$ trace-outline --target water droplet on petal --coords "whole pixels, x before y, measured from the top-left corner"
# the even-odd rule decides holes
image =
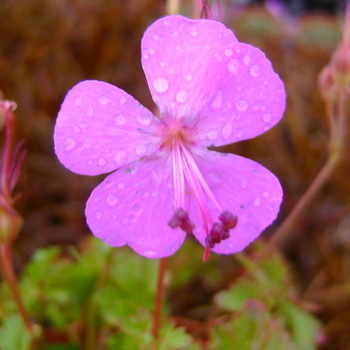
[[[223,100],[222,93],[223,92],[219,91],[214,100],[212,104],[212,107],[215,109],[219,109],[222,105]]]
[[[231,122],[229,122],[223,127],[222,132],[222,134],[224,138],[226,138],[230,137],[230,136],[232,132],[232,126]]]
[[[146,256],[151,258],[155,256],[156,254],[156,252],[151,250],[147,250],[149,251],[145,251],[144,254]]]
[[[119,114],[116,118],[116,124],[119,125],[124,125],[126,122],[126,118],[124,116],[120,115]]]
[[[148,52],[149,52],[150,55],[154,55],[155,54],[155,50],[152,48],[150,48]]]
[[[68,138],[65,142],[65,150],[68,151],[73,150],[75,148],[76,144],[75,140],[71,138]]]
[[[111,101],[109,99],[105,97],[101,97],[99,100],[100,104],[105,105]]]
[[[100,158],[98,161],[98,165],[100,166],[104,166],[106,164],[106,160],[104,158]]]
[[[116,205],[118,201],[118,199],[115,195],[111,194],[108,195],[106,200],[109,205],[112,206]]]
[[[198,32],[196,31],[191,31],[191,35],[194,37],[198,36]]]
[[[215,140],[217,137],[217,131],[214,130],[207,133],[207,135],[208,139],[211,140]]]
[[[145,125],[149,125],[151,123],[151,119],[147,116],[145,116],[139,115],[137,118],[137,120],[140,124]]]
[[[256,78],[257,77],[260,75],[260,70],[259,66],[255,65],[251,67],[250,70],[250,74],[251,76]]]
[[[266,112],[263,116],[263,121],[266,122],[270,122],[272,118],[271,114],[267,113]]]
[[[142,155],[146,152],[146,147],[143,145],[138,145],[136,148],[136,154],[141,156]]]
[[[87,114],[90,118],[93,114],[94,112],[94,111],[92,107],[88,107]]]
[[[161,93],[163,93],[167,91],[169,87],[169,84],[167,79],[163,78],[160,77],[160,78],[155,79],[153,83],[154,89],[155,87],[156,92]]]
[[[240,100],[236,102],[236,108],[240,111],[246,111],[248,108],[248,103],[244,100]]]
[[[230,56],[232,55],[233,51],[230,49],[226,49],[225,51],[225,55],[229,57]]]
[[[238,69],[239,63],[236,59],[233,59],[229,61],[228,66],[227,66],[229,71],[232,73],[237,73]]]
[[[183,90],[179,91],[176,95],[176,101],[180,103],[184,103],[186,101],[187,97],[187,92]]]
[[[246,55],[245,57],[244,55],[243,61],[245,65],[249,65],[251,61],[251,60],[250,56]]]

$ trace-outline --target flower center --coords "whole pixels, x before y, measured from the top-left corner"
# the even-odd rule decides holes
[[[229,211],[223,209],[210,188],[199,168],[190,150],[193,145],[190,135],[190,130],[182,125],[177,119],[167,124],[163,131],[163,142],[162,147],[167,148],[171,154],[173,173],[174,201],[175,212],[168,222],[169,226],[173,228],[179,228],[188,233],[192,233],[195,228],[188,214],[185,209],[185,197],[186,189],[192,193],[201,215],[203,226],[206,236],[205,244],[206,248],[204,255],[205,260],[208,256],[209,250],[222,241],[229,238],[231,229],[235,227],[237,223],[237,218]],[[209,200],[220,213],[217,222],[213,218],[208,207]]]

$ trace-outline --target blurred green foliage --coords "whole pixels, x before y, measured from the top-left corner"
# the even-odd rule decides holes
[[[97,349],[116,350],[131,350],[148,349],[152,346],[151,326],[157,271],[157,261],[142,258],[127,249],[114,249],[91,237],[79,251],[75,248],[65,249],[57,247],[44,248],[37,251],[22,273],[20,284],[25,305],[37,324],[42,326],[42,336],[40,340],[40,350],[64,350],[85,349],[89,331],[94,335],[93,341]],[[214,295],[214,302],[211,306],[214,311],[212,323],[219,319],[217,327],[210,327],[209,341],[210,349],[227,349],[232,348],[243,349],[283,349],[286,339],[291,346],[287,349],[314,350],[316,336],[319,331],[319,324],[313,317],[291,299],[292,284],[288,269],[281,257],[273,255],[257,264],[243,255],[239,255],[238,260],[242,265],[242,276],[235,281],[231,287]],[[0,327],[1,350],[30,350],[31,342],[13,303],[6,285],[0,284],[1,307],[0,318]],[[184,252],[173,259],[167,278],[170,289],[186,285],[199,272],[213,274],[214,263],[202,264],[199,259],[188,259],[188,252],[199,250],[193,242],[187,242]],[[184,349],[199,350],[204,342],[177,325],[166,305],[159,350]]]

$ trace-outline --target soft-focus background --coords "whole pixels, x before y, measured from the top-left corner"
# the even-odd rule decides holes
[[[23,228],[15,244],[15,267],[20,276],[24,275],[24,297],[32,316],[43,326],[47,349],[79,349],[87,332],[78,316],[63,316],[78,304],[85,305],[85,296],[93,287],[82,284],[68,296],[64,292],[81,281],[81,275],[90,274],[89,268],[66,271],[68,265],[81,266],[74,259],[86,249],[93,255],[86,258],[96,269],[106,254],[104,247],[86,247],[89,234],[83,214],[86,199],[99,178],[75,175],[63,168],[53,153],[52,132],[57,111],[67,89],[80,80],[93,78],[108,81],[126,90],[149,108],[154,108],[140,65],[140,39],[145,28],[155,19],[165,13],[164,1],[159,0],[0,0],[0,89],[5,97],[17,102],[17,127],[19,139],[24,139],[27,155],[17,190],[16,206],[24,219]],[[285,199],[279,221],[285,217],[317,174],[327,157],[328,131],[324,105],[318,89],[318,74],[329,60],[340,39],[344,3],[334,0],[247,3],[242,0],[222,2],[217,14],[235,31],[239,40],[251,43],[263,49],[286,84],[288,93],[288,107],[283,121],[263,136],[231,146],[227,150],[255,159],[277,174],[285,189]],[[274,295],[267,287],[265,296],[261,298],[250,288],[255,275],[243,284],[237,299],[252,298],[248,308],[261,323],[254,323],[254,329],[266,329],[266,321],[277,332],[292,338],[297,334],[301,337],[308,326],[315,339],[314,345],[272,347],[235,345],[237,349],[312,349],[317,346],[323,349],[350,349],[350,180],[350,160],[346,153],[341,164],[290,234],[283,251],[286,262],[276,268],[288,268],[288,283],[283,279],[279,291],[301,308],[288,310],[289,321],[279,323],[282,317],[266,304]],[[237,313],[241,312],[240,306],[229,307],[223,300],[229,296],[221,293],[239,280],[242,266],[249,271],[249,262],[231,257],[213,257],[208,264],[201,264],[201,249],[190,241],[171,261],[173,272],[168,281],[167,304],[169,318],[178,326],[184,327],[198,346],[206,346],[210,349],[232,349],[235,343],[227,334],[253,328],[250,323],[232,324],[232,332],[222,327],[221,334],[211,335],[209,328],[228,322],[238,322]],[[97,315],[96,333],[100,343],[94,348],[107,349],[142,349],[147,347],[128,345],[126,339],[113,335],[128,328],[112,322],[120,316],[108,313],[117,297],[127,303],[129,293],[108,296],[108,291],[97,304],[108,314]],[[6,323],[15,313],[13,305],[7,306],[5,289],[0,299],[0,350],[27,349],[23,344],[12,347],[6,336],[19,322]],[[136,280],[145,274],[145,264],[153,271],[154,265],[130,254],[129,265],[116,253],[118,267],[109,267],[123,275],[131,270]],[[71,276],[53,291],[43,283],[51,273],[58,285],[63,274]],[[321,327],[314,325],[302,312],[313,314]],[[38,249],[52,245],[61,246],[63,250],[43,250],[38,254]],[[187,346],[164,345],[164,349],[191,349]],[[28,273],[28,264],[36,251],[35,264]],[[40,284],[42,295],[28,293],[38,287],[35,283]],[[190,1],[186,1],[182,12],[190,14]],[[149,280],[141,283],[154,284],[154,272],[150,273]],[[278,222],[264,236],[272,235]],[[51,311],[49,304],[62,305]],[[50,311],[46,316],[39,306]],[[74,300],[75,292],[83,298]],[[39,267],[41,258],[46,269]],[[270,312],[271,320],[263,318]],[[119,254],[129,254],[126,248]],[[137,282],[132,288],[139,290]]]

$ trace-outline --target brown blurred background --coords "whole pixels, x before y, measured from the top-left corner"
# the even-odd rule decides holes
[[[54,1],[36,0],[20,1],[0,0],[0,89],[6,98],[17,102],[18,138],[24,139],[28,154],[17,192],[18,196],[17,207],[24,217],[24,228],[16,244],[16,264],[19,269],[36,248],[50,244],[70,244],[78,242],[88,231],[84,221],[83,210],[86,198],[99,179],[76,175],[64,169],[54,156],[52,144],[52,130],[59,106],[67,89],[80,80],[93,78],[108,81],[126,90],[149,108],[153,106],[140,64],[140,39],[145,28],[156,18],[164,14],[164,2],[160,0],[59,0]],[[239,39],[254,44],[264,50],[287,85],[288,95],[288,108],[283,121],[271,131],[256,139],[230,146],[228,150],[257,160],[277,174],[284,186],[285,198],[280,220],[284,218],[316,175],[327,157],[328,130],[324,107],[317,85],[319,71],[328,61],[340,38],[342,4],[335,1],[319,1],[328,12],[306,12],[314,8],[310,3],[299,1],[301,8],[295,10],[296,1],[289,1],[289,6],[278,12],[269,11],[264,5],[236,6],[228,1],[224,7],[224,20],[236,33]],[[350,163],[348,155],[344,153],[344,160],[332,178],[294,228],[285,247],[286,254],[296,272],[301,292],[319,306],[319,313],[325,323],[328,336],[332,338],[334,346],[345,350],[350,342],[348,327],[350,320]]]

